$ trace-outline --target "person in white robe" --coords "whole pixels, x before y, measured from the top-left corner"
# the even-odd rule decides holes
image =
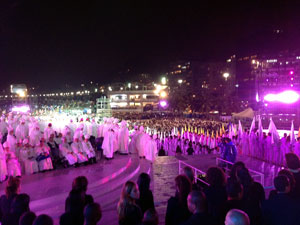
[[[71,130],[72,134],[73,136],[76,129],[76,123],[75,125],[72,119],[71,119],[69,124],[67,125],[70,130]]]
[[[68,142],[66,137],[63,137],[62,140],[61,144],[59,146],[60,153],[61,157],[64,157],[67,161],[69,165],[74,165],[76,164],[78,160],[77,161],[77,157],[74,152],[73,152],[71,147]]]
[[[104,157],[105,155],[106,159],[112,159],[113,157],[114,152],[115,136],[114,131],[112,127],[110,127],[105,134],[102,146]]]
[[[35,149],[30,146],[29,141],[28,139],[24,139],[23,142],[24,147],[20,150],[20,154],[21,164],[23,164],[24,168],[25,174],[31,174],[39,172],[38,163],[36,160],[37,155]]]
[[[87,161],[87,157],[83,154],[83,150],[82,145],[79,140],[79,135],[81,134],[77,133],[78,134],[74,135],[74,140],[72,144],[71,145],[72,150],[76,156],[79,164],[83,163]]]
[[[5,181],[8,175],[7,168],[6,159],[6,155],[1,143],[0,141],[0,182],[1,182]]]
[[[86,134],[84,137],[84,141],[82,143],[83,151],[85,155],[89,160],[90,163],[96,163],[96,154],[89,140],[90,138],[90,136]]]
[[[42,138],[39,145],[37,147],[36,145],[36,150],[37,158],[36,158],[38,162],[39,170],[42,171],[52,170],[53,168],[52,159],[51,161],[50,153],[50,149],[45,143],[45,142],[44,138]]]
[[[73,141],[73,137],[72,130],[67,126],[65,126],[63,130],[62,135],[66,138],[68,143],[71,145],[72,141]]]
[[[95,120],[94,118],[88,127],[88,135],[93,136],[91,137],[97,138],[98,136],[97,131],[98,133],[98,125]]]
[[[155,160],[157,155],[158,150],[157,149],[157,145],[155,139],[156,141],[157,135],[153,135],[153,138],[149,139],[148,142],[145,155],[145,158],[151,162],[152,164]]]
[[[3,145],[4,150],[6,154],[6,158],[7,174],[8,176],[19,177],[21,176],[21,168],[17,158],[14,152],[10,151],[9,148],[9,144],[6,142],[4,142]]]
[[[128,148],[129,132],[127,127],[127,123],[126,121],[122,121],[121,124],[121,128],[119,130],[119,136],[118,134],[119,140],[119,150],[120,154],[128,154]]]
[[[144,158],[145,156],[145,151],[146,145],[148,138],[148,134],[144,133],[144,128],[142,125],[139,129],[139,135],[137,136],[136,145],[136,149],[137,147],[138,154],[140,158]]]
[[[135,125],[134,130],[131,134],[130,137],[131,140],[129,144],[129,149],[128,149],[130,154],[135,153],[137,153],[136,142],[137,138],[140,133],[138,130],[138,127],[136,126]]]
[[[54,133],[54,129],[52,127],[52,123],[49,123],[47,127],[45,128],[44,133],[44,138],[47,142],[49,139],[51,134]]]
[[[26,125],[24,120],[21,120],[21,123],[17,126],[15,134],[17,139],[18,140],[22,139],[22,140],[28,137],[29,131],[28,126]]]
[[[40,128],[38,124],[36,123],[34,127],[34,128],[29,135],[30,141],[30,145],[34,147],[40,144],[40,141],[42,137],[42,133],[40,132]]]
[[[2,134],[2,135],[6,134],[8,130],[7,131],[8,125],[6,122],[4,117],[3,117],[1,118],[0,119],[0,131]]]
[[[14,137],[14,132],[13,128],[10,127],[8,130],[9,132],[7,136],[7,140],[6,140],[9,146],[10,150],[15,152],[15,151],[17,144],[17,140],[15,136]]]

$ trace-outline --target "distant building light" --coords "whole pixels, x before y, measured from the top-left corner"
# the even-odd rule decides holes
[[[239,86],[239,84],[236,84],[235,87],[238,88]]]
[[[137,89],[140,87],[137,85],[134,87]]]
[[[97,90],[99,89],[95,88],[95,92],[99,91]]]
[[[123,87],[120,87],[120,90],[123,90]]]
[[[231,62],[231,59],[227,59],[227,62]]]
[[[109,86],[108,89],[110,91],[112,91],[112,87]]]
[[[168,95],[167,94],[165,91],[162,91],[160,94],[161,97],[164,98]]]
[[[166,85],[167,82],[166,77],[162,77],[161,82],[163,85]]]
[[[268,62],[266,63],[276,63],[277,61],[277,59],[271,59],[266,61]]]
[[[131,83],[128,83],[128,88],[131,88]]]
[[[290,71],[290,75],[293,75],[294,73],[294,71]]]
[[[179,79],[178,82],[180,84],[182,84],[183,80],[181,79]]]
[[[252,64],[256,64],[256,60],[253,59],[252,62]]]
[[[227,80],[230,75],[228,72],[225,72],[223,75],[223,77]]]

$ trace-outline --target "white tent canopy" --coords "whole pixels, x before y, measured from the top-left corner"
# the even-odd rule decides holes
[[[252,108],[247,108],[247,109],[239,113],[233,113],[233,118],[248,118],[252,119],[255,115],[255,114]]]

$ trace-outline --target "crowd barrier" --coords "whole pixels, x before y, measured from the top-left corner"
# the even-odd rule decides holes
[[[187,166],[191,168],[193,170],[194,174],[194,179],[197,181],[199,181],[204,184],[209,186],[209,185],[205,180],[200,178],[206,175],[206,172],[203,171],[181,160],[179,160],[179,174],[180,174],[184,173],[182,172],[183,168]],[[265,177],[263,173],[250,169],[248,169],[253,179],[261,183],[261,184],[265,189],[264,182],[265,184],[264,179]],[[230,171],[233,164],[233,163],[220,158],[216,158],[216,165],[221,167],[225,169],[226,173]]]

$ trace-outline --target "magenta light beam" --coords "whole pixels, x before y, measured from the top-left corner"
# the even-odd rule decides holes
[[[286,90],[288,91],[284,91],[277,94],[267,94],[264,98],[265,101],[272,102],[276,102],[276,101],[287,104],[291,104],[296,102],[298,101],[300,97],[298,93],[294,91],[290,90]]]

